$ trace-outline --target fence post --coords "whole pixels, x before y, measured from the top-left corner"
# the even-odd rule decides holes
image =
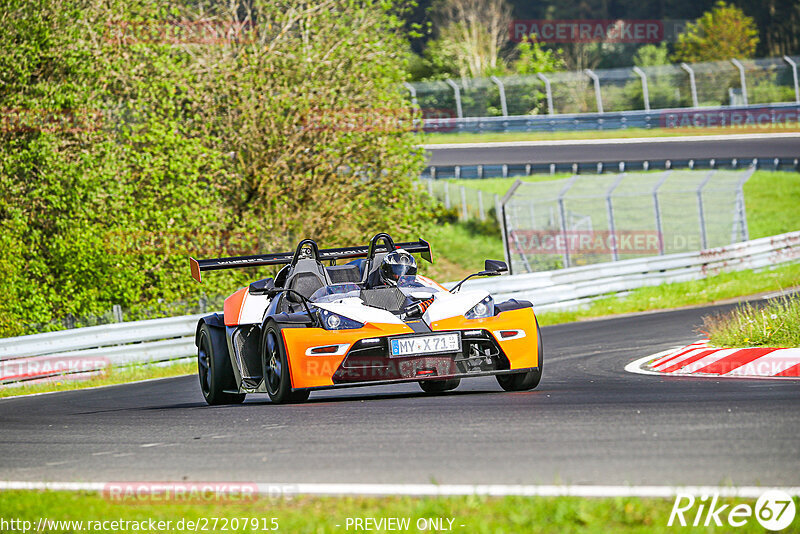
[[[508,115],[507,105],[505,91],[503,82],[496,76],[492,75],[490,79],[498,86],[501,106],[502,116],[507,117]]]
[[[733,58],[729,61],[739,70],[740,84],[744,105],[748,105],[748,101],[746,83],[745,69],[741,62],[737,58]]]
[[[483,191],[479,189],[477,193],[478,197],[478,205],[479,217],[481,221],[485,221],[486,220],[483,200],[482,192]]]
[[[695,108],[699,107],[695,77],[694,72],[690,66],[683,61],[680,65],[682,69],[686,71],[689,75],[690,87],[693,105],[694,109]]]
[[[563,256],[564,260],[564,264],[563,268],[568,268],[570,265],[570,259],[569,242],[567,232],[567,228],[566,211],[564,205],[564,197],[575,181],[578,177],[578,175],[573,175],[567,182],[560,192],[558,198],[560,225],[563,241],[564,239],[564,251]]]
[[[650,111],[649,93],[646,73],[638,66],[634,66],[633,70],[641,79],[643,95],[644,107],[644,111]]]
[[[549,115],[554,115],[553,100],[550,80],[542,73],[537,73],[537,77],[539,77],[543,81],[545,85],[546,95],[548,110]]]
[[[612,200],[611,198],[614,191],[625,177],[625,173],[619,175],[612,185],[609,188],[606,193],[606,202],[608,222],[612,248],[612,261],[618,261],[619,257],[614,217]]]
[[[407,82],[403,82],[403,84],[409,91],[411,95],[413,105],[416,106],[418,105],[416,89],[411,84]]]
[[[461,99],[460,90],[457,84],[453,80],[448,78],[444,81],[454,90],[454,95],[456,104],[457,116],[459,119],[463,117]]]
[[[739,203],[740,217],[741,237],[742,237],[741,241],[749,241],[749,232],[746,215],[746,208],[743,190],[743,187],[755,171],[755,167],[750,167],[739,183],[739,188],[737,195]]]
[[[796,103],[800,104],[800,86],[798,83],[798,71],[796,62],[791,59],[788,55],[785,55],[783,59],[789,64],[792,69],[793,77],[793,81],[795,93]]]
[[[585,69],[585,73],[591,78],[593,82],[596,101],[597,112],[603,114],[603,107],[600,86],[600,81],[598,76],[590,69]]]
[[[664,256],[665,252],[664,239],[663,234],[661,213],[658,195],[658,191],[661,186],[666,180],[670,174],[672,170],[666,170],[663,175],[653,188],[652,193],[653,200],[657,235],[659,240],[659,254]]]
[[[467,222],[468,218],[468,212],[466,196],[466,190],[465,186],[460,186],[460,190],[462,207],[462,220]]]
[[[450,195],[449,186],[449,182],[445,181],[444,184],[445,208],[449,210],[451,207]]]
[[[698,187],[697,194],[699,222],[701,235],[701,249],[704,250],[708,249],[707,242],[707,234],[702,197],[702,190],[716,171],[711,169],[704,178]]]
[[[118,323],[124,322],[123,321],[122,307],[118,304],[114,304],[112,307],[112,313],[114,317],[114,321]]]
[[[513,265],[511,261],[509,238],[508,233],[510,229],[508,225],[505,210],[506,205],[522,182],[518,178],[501,199],[495,194],[495,202],[497,214],[500,221],[502,238],[506,263],[509,268],[509,274],[513,274]],[[527,262],[527,258],[522,254],[523,262]]]

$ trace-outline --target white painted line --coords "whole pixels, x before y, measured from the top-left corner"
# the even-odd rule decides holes
[[[610,497],[669,498],[681,493],[699,496],[717,493],[722,497],[757,498],[766,491],[779,490],[794,496],[800,496],[800,487],[708,486],[563,485],[445,484],[372,484],[350,483],[257,483],[258,493],[274,497],[300,494],[307,495],[346,496],[460,496],[469,495],[492,496],[566,496],[595,498]],[[101,482],[88,483],[72,482],[48,482],[0,481],[0,490],[97,491],[101,493],[108,484]]]
[[[699,349],[694,349],[680,356],[673,359],[666,360],[657,364],[658,365],[653,365],[653,369],[659,367],[662,369],[656,369],[660,371],[667,368],[684,361],[700,353],[708,350],[708,348],[697,348]]]
[[[670,349],[651,355],[640,358],[626,365],[624,370],[628,372],[637,374],[654,375],[663,377],[670,376],[667,374],[653,371],[648,369],[644,369],[643,366],[651,361],[661,358],[679,349],[681,347],[675,347],[677,348]]]
[[[0,397],[0,402],[9,400],[33,397],[61,393],[68,393],[93,390],[116,387],[134,384],[146,383],[183,377],[188,376],[196,375],[196,373],[191,373],[187,374],[138,380],[115,384],[111,384],[88,387],[63,390],[59,390],[35,393],[23,394],[4,397]],[[174,360],[179,362],[184,360]]]
[[[486,148],[541,147],[554,146],[615,145],[661,143],[712,142],[734,140],[783,139],[800,138],[800,133],[755,133],[750,134],[710,135],[640,138],[628,138],[569,140],[514,141],[475,143],[448,143],[419,145],[422,149],[431,150]]]

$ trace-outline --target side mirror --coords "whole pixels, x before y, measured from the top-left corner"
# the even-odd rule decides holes
[[[496,274],[500,274],[508,271],[508,266],[504,261],[496,260],[491,260],[487,259],[485,262],[485,272],[491,272]]]

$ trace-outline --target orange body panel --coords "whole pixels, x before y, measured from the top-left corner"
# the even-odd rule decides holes
[[[240,289],[227,298],[225,299],[223,308],[224,316],[224,322],[226,326],[235,326],[239,324],[239,319],[240,315],[248,289],[246,287]]]
[[[414,331],[404,324],[369,324],[362,328],[348,330],[330,331],[318,328],[286,329],[282,331],[286,348],[289,355],[289,365],[292,388],[303,388],[329,386],[333,385],[333,376],[346,355],[322,355],[306,356],[306,350],[311,347],[340,344],[352,344],[361,339],[394,335],[410,334]]]
[[[508,358],[512,369],[523,369],[539,366],[538,343],[538,336],[533,308],[524,308],[502,312],[498,315],[482,319],[475,319],[469,320],[462,316],[445,319],[430,324],[432,330],[436,331],[453,330],[481,329],[489,331],[496,340]],[[500,330],[525,330],[525,337],[517,339],[503,340],[493,332]]]
[[[349,330],[330,331],[319,328],[308,328],[286,329],[282,331],[289,361],[292,388],[305,388],[333,386],[333,377],[346,355],[321,355],[307,356],[306,352],[310,347],[341,344],[351,345],[360,339],[408,334],[413,334],[413,330],[406,325],[394,324],[369,324],[362,328]],[[509,360],[511,369],[523,369],[539,366],[538,341],[535,317],[532,308],[507,311],[490,318],[469,320],[462,316],[446,319],[431,324],[432,331],[484,329],[492,333]],[[493,333],[500,330],[525,330],[525,337],[517,339],[503,340]]]

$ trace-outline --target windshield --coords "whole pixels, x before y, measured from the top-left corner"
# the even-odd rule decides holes
[[[309,300],[312,302],[325,303],[333,302],[347,298],[359,297],[361,289],[356,283],[341,283],[322,287],[312,294]]]
[[[426,293],[432,295],[441,291],[441,290],[424,283],[416,276],[402,276],[398,279],[397,286],[405,295],[409,296],[413,293],[417,294]]]

